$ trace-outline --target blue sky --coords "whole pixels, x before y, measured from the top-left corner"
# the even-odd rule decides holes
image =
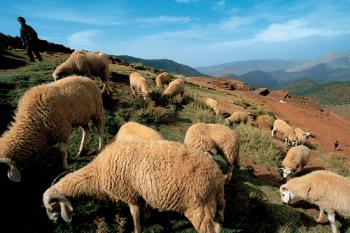
[[[256,59],[307,59],[314,58],[328,52],[350,50],[350,0],[277,0],[273,1],[241,0],[156,0],[149,1],[115,0],[78,1],[66,0],[55,1],[29,0],[24,1],[12,0],[0,0],[0,32],[14,36],[19,34],[19,25],[15,19],[19,16],[24,16],[28,22],[38,33],[40,38],[65,45],[76,49],[99,50],[112,54],[124,54],[144,58],[168,58],[187,65],[196,66],[213,65],[232,61]]]

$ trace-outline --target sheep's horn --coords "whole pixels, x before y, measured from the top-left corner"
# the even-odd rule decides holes
[[[1,161],[0,159],[0,163],[2,163],[6,164],[9,168],[7,175],[10,180],[14,182],[20,182],[21,180],[21,174],[19,170],[11,163],[11,160],[7,159],[2,159]]]
[[[51,207],[53,203],[58,203],[60,206],[60,213],[63,220],[67,222],[71,222],[73,214],[73,208],[69,200],[64,196],[60,194],[53,194],[49,188],[44,194],[43,197],[43,201],[48,217],[52,220],[57,221],[57,214],[51,210]]]

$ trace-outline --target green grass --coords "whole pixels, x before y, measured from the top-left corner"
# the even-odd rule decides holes
[[[329,166],[333,171],[343,176],[345,176],[349,177],[350,175],[350,170],[347,164],[345,157],[341,155],[337,154],[322,154],[321,159],[322,157],[323,162]]]

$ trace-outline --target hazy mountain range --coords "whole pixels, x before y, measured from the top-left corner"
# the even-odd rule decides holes
[[[265,87],[274,88],[289,82],[304,78],[306,78],[317,83],[324,83],[336,81],[350,81],[350,52],[339,52],[327,54],[318,58],[307,61],[289,60],[256,60],[230,63],[206,67],[200,67],[196,68],[201,72],[213,76],[227,76],[245,82],[254,87]]]

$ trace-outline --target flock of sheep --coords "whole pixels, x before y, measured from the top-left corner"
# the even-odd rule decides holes
[[[108,57],[105,53],[74,51],[68,59],[54,70],[53,75],[55,82],[34,87],[27,91],[19,101],[14,122],[0,139],[0,162],[8,165],[8,178],[15,182],[20,182],[23,170],[54,144],[58,144],[62,154],[63,166],[67,169],[67,146],[71,128],[80,126],[83,133],[78,155],[85,149],[89,132],[89,122],[92,121],[97,128],[100,152],[94,160],[82,168],[67,175],[46,190],[43,195],[43,201],[48,217],[55,222],[61,217],[67,222],[71,222],[74,210],[70,200],[77,197],[90,197],[96,199],[107,197],[112,200],[128,203],[133,220],[136,233],[141,233],[140,219],[142,202],[159,211],[174,211],[184,214],[199,233],[220,232],[220,224],[224,219],[225,200],[224,193],[225,182],[229,182],[235,169],[240,169],[239,149],[240,145],[239,135],[228,126],[232,124],[247,123],[249,115],[247,112],[235,112],[224,121],[226,125],[197,123],[192,125],[188,130],[183,143],[168,141],[155,130],[135,122],[129,122],[122,125],[114,139],[103,148],[104,112],[101,91],[94,81],[85,77],[99,76],[104,83],[102,92],[112,92],[109,80]],[[285,204],[295,200],[302,199],[319,206],[321,212],[316,222],[322,222],[326,211],[334,233],[338,231],[335,224],[335,213],[350,218],[350,180],[328,171],[316,171],[309,174],[291,179],[280,187],[281,199]],[[282,120],[276,120],[273,125],[272,136],[280,134],[287,144],[294,146],[288,152],[282,163],[283,177],[294,176],[306,165],[310,156],[310,150],[303,145],[311,134],[300,129],[294,129]],[[167,96],[184,95],[184,82],[181,78],[173,81],[168,73],[162,72],[156,79],[156,86]],[[146,99],[149,93],[146,79],[140,73],[134,72],[129,75],[132,95]],[[227,173],[223,174],[216,162],[211,158],[219,152],[228,165]],[[209,99],[205,103],[219,115],[218,102],[213,99]]]

